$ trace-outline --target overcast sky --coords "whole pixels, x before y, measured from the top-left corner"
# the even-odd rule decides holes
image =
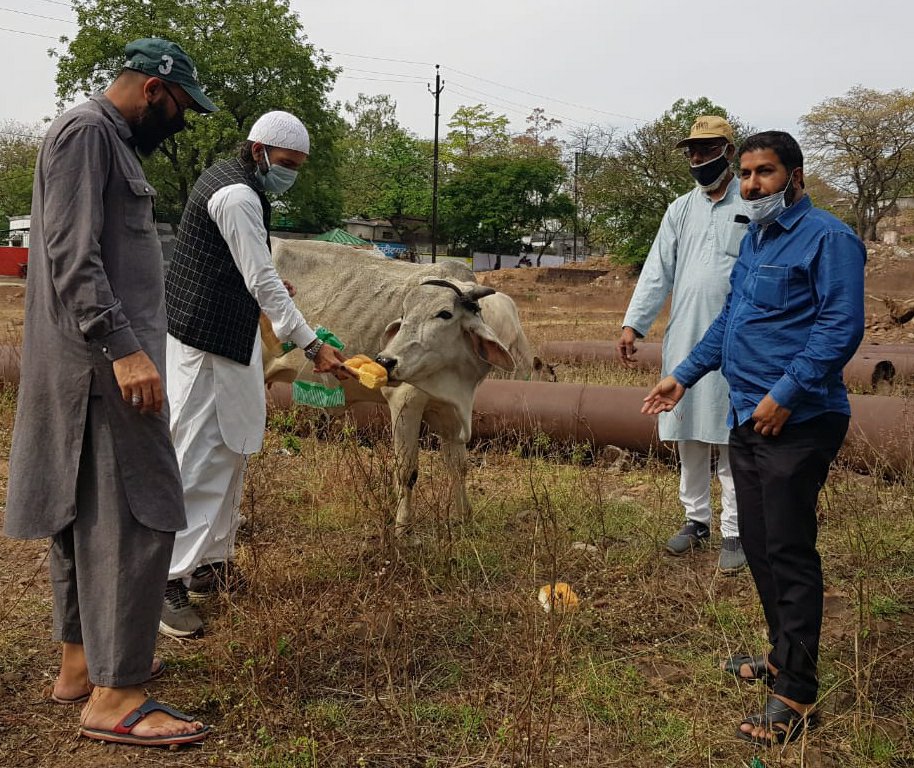
[[[779,0],[688,3],[681,0],[468,0],[461,2],[416,2],[412,0],[290,0],[311,42],[332,55],[333,63],[343,68],[333,98],[343,102],[364,94],[390,93],[397,102],[399,122],[422,137],[432,137],[433,99],[426,86],[434,81],[434,64],[439,62],[445,84],[441,102],[442,128],[458,105],[484,103],[511,118],[513,130],[523,130],[525,116],[539,106],[568,127],[594,122],[627,130],[640,121],[655,119],[677,99],[706,95],[755,128],[797,130],[797,119],[822,99],[843,94],[856,83],[877,89],[914,88],[914,2],[910,0]],[[0,15],[0,33],[6,66],[0,121],[34,122],[54,114],[54,62],[46,54],[59,34],[75,34],[74,16],[65,0],[5,0]]]

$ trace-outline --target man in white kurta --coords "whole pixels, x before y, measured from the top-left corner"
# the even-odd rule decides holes
[[[240,157],[218,162],[202,174],[192,192],[180,226],[174,256],[165,286],[169,326],[166,352],[168,397],[171,404],[171,431],[181,472],[188,525],[176,536],[160,630],[175,637],[199,635],[204,625],[188,599],[188,586],[204,592],[226,584],[237,531],[246,457],[261,450],[266,415],[259,317],[261,311],[269,319],[278,338],[296,343],[315,363],[315,370],[324,371],[338,367],[338,355],[319,341],[291,299],[292,288],[282,282],[273,265],[268,241],[269,203],[263,192],[284,193],[294,182],[296,174],[311,149],[306,127],[290,113],[272,112],[261,117],[252,128]]]
[[[623,330],[617,347],[624,362],[628,362],[636,350],[635,341],[647,333],[670,294],[672,298],[669,322],[663,338],[662,376],[683,361],[719,313],[729,292],[729,276],[748,224],[742,218],[739,184],[730,166],[735,150],[732,129],[723,118],[705,115],[697,119],[688,138],[677,144],[688,158],[697,188],[676,199],[667,209],[640,276],[623,321]],[[735,493],[729,463],[726,419],[730,393],[722,375],[715,371],[690,390],[674,412],[661,414],[659,421],[660,440],[676,441],[680,460],[680,500],[685,510],[686,524],[667,542],[667,551],[678,556],[709,543],[711,511],[711,478],[715,464],[721,487],[721,521],[722,547],[718,564],[722,573],[737,573],[746,563],[739,539]]]

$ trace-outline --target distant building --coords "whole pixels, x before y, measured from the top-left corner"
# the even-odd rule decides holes
[[[11,216],[9,219],[9,229],[6,240],[5,245],[13,247],[18,247],[29,248],[30,215],[21,215],[19,216]]]
[[[429,221],[423,218],[400,216],[393,221],[386,219],[370,219],[352,218],[344,220],[343,224],[347,232],[368,241],[391,258],[405,258],[409,255],[417,255],[424,252],[430,252],[432,241]],[[445,250],[439,242],[439,250]]]

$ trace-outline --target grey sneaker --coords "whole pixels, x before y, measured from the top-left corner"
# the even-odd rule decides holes
[[[723,537],[718,566],[721,573],[727,575],[733,575],[737,573],[747,566],[747,561],[739,537]]]
[[[701,547],[709,541],[710,537],[710,531],[708,527],[695,521],[688,520],[683,526],[678,533],[669,539],[666,545],[667,551],[674,556],[681,556]]]
[[[163,608],[159,628],[161,633],[178,638],[184,638],[196,636],[203,633],[203,621],[189,602],[187,589],[181,579],[167,581]]]

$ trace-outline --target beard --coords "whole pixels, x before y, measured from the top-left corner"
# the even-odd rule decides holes
[[[181,131],[185,126],[184,116],[180,114],[170,118],[164,103],[155,104],[148,104],[132,127],[133,137],[137,150],[144,156],[149,157],[163,141]]]

